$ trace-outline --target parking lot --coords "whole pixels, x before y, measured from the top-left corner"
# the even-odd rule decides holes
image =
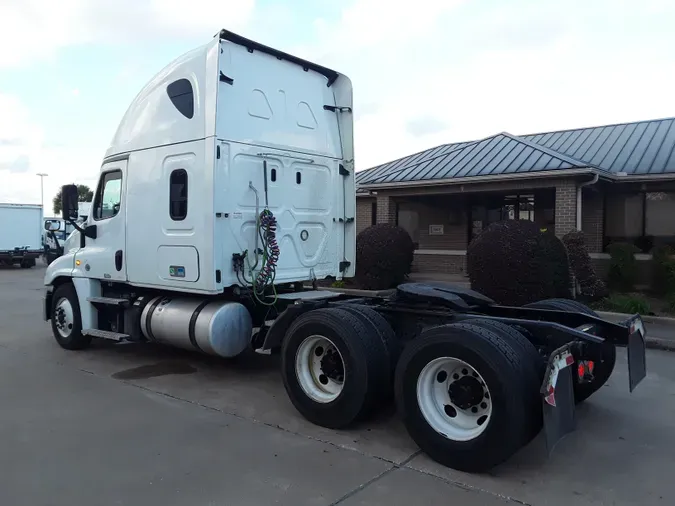
[[[648,376],[633,394],[629,394],[625,352],[621,349],[617,369],[606,387],[578,409],[578,430],[561,443],[548,458],[541,435],[513,459],[488,475],[469,475],[441,467],[419,453],[391,410],[368,424],[349,431],[332,431],[311,425],[295,412],[278,377],[278,359],[253,354],[231,362],[149,345],[97,343],[85,352],[68,352],[58,347],[41,315],[43,266],[33,269],[1,269],[0,278],[0,505],[267,505],[394,505],[431,504],[494,505],[510,503],[542,506],[675,504],[675,353],[648,351]]]

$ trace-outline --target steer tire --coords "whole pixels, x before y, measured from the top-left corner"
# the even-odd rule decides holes
[[[92,341],[92,337],[87,335],[82,335],[81,313],[80,315],[79,300],[75,288],[70,282],[57,287],[52,298],[52,305],[50,318],[53,334],[58,344],[63,348],[69,350],[81,350],[88,347]],[[72,313],[72,320],[70,328],[59,329],[58,325],[59,319],[58,307],[61,301],[67,301],[70,305]],[[62,336],[62,332],[66,334]]]
[[[416,339],[408,343],[402,353],[396,370],[395,389],[396,404],[408,433],[423,452],[442,465],[465,472],[484,472],[507,460],[521,447],[528,436],[528,419],[531,415],[531,398],[523,389],[523,358],[510,343],[492,330],[465,323],[455,323],[427,329]],[[485,383],[488,391],[484,398],[490,400],[489,416],[480,423],[466,425],[468,430],[454,424],[465,421],[452,406],[444,403],[456,402],[449,393],[451,382],[456,380],[453,365],[448,365],[449,372],[444,370],[446,360],[460,360],[474,370]],[[441,364],[438,374],[430,376],[427,370],[434,371],[433,364]],[[461,390],[468,393],[471,386]],[[469,377],[474,374],[461,371]]]
[[[507,324],[492,319],[471,319],[470,324],[487,329],[498,335],[505,341],[509,343],[514,350],[520,357],[518,364],[521,368],[520,373],[523,391],[526,392],[530,405],[530,414],[527,418],[528,428],[525,444],[530,442],[539,432],[543,425],[543,419],[542,400],[539,392],[539,388],[543,380],[545,368],[545,362],[535,347],[521,332]]]
[[[600,345],[602,358],[600,362],[596,362],[593,373],[594,377],[592,382],[580,384],[575,373],[574,377],[574,385],[575,403],[580,403],[587,399],[603,386],[609,379],[614,369],[616,361],[616,348],[614,344],[607,342]],[[586,314],[590,316],[599,317],[597,313],[585,305],[577,301],[557,298],[558,299],[548,299],[528,304],[523,307],[528,307],[536,309],[544,309],[575,312]]]
[[[308,420],[317,425],[333,429],[344,428],[371,415],[380,404],[388,389],[391,375],[388,355],[380,338],[364,320],[351,312],[334,307],[312,310],[301,315],[293,322],[286,333],[281,350],[281,367],[283,383],[290,400],[298,411]],[[311,384],[311,380],[314,376],[297,364],[296,359],[302,344],[314,336],[323,336],[331,341],[339,353],[344,365],[343,388],[335,398],[328,400],[318,400],[307,392],[303,385]]]

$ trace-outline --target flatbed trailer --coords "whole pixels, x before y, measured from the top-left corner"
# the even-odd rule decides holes
[[[281,378],[291,402],[302,416],[320,426],[344,429],[370,416],[387,403],[394,402],[410,435],[425,453],[446,466],[470,472],[485,471],[506,460],[544,429],[549,449],[575,427],[575,405],[597,392],[614,371],[617,347],[628,348],[630,392],[646,376],[645,329],[639,314],[619,324],[606,321],[578,301],[562,299],[543,300],[521,307],[501,306],[479,293],[439,282],[403,283],[388,295],[352,291],[348,294],[304,288],[305,283],[331,277],[339,280],[355,276],[356,246],[352,100],[351,81],[342,74],[223,30],[209,43],[173,61],[139,93],[122,120],[102,164],[91,212],[84,223],[77,223],[77,186],[68,184],[61,189],[63,216],[76,229],[68,238],[63,254],[51,262],[45,274],[44,316],[61,348],[83,350],[95,339],[159,343],[226,358],[237,357],[247,350],[281,354]]]

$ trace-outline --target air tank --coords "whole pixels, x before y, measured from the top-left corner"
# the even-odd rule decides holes
[[[223,357],[234,357],[245,351],[251,342],[252,332],[252,320],[249,312],[243,304],[237,302],[196,298],[159,296],[149,301],[143,310],[140,323],[143,334],[148,340],[184,349],[200,351],[207,354]]]

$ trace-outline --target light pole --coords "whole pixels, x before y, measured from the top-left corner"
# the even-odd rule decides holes
[[[37,173],[36,175],[40,177],[41,181],[41,204],[43,208],[43,215],[45,214],[44,211],[44,190],[43,183],[44,177],[48,176],[48,174],[44,173]]]

